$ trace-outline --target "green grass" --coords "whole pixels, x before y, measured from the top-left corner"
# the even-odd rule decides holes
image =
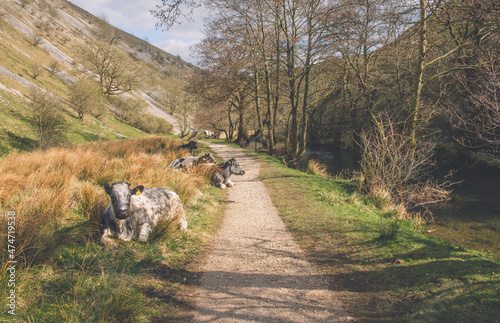
[[[339,291],[343,302],[351,316],[358,320],[377,321],[404,321],[413,320],[425,322],[495,322],[500,316],[500,262],[487,254],[466,250],[414,230],[417,226],[411,222],[392,219],[372,205],[369,199],[356,193],[356,186],[350,181],[334,180],[285,168],[276,158],[255,154],[263,163],[260,178],[265,184],[282,218],[311,259],[324,268],[330,276],[333,289]]]
[[[3,91],[0,94],[0,118],[2,121],[0,128],[0,156],[7,154],[13,150],[24,151],[29,151],[37,147],[37,140],[33,126],[27,121],[28,115],[27,109],[28,103],[18,96]],[[131,138],[139,138],[147,136],[148,134],[121,121],[109,113],[99,120],[91,116],[87,116],[81,121],[73,110],[67,110],[65,116],[69,124],[69,128],[65,136],[68,143],[75,144],[81,144],[96,141],[111,140]],[[0,75],[0,83],[3,81]]]

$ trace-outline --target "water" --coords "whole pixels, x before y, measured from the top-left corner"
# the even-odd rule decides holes
[[[427,230],[429,235],[435,236],[459,246],[470,249],[494,253],[494,257],[500,259],[500,176],[487,176],[482,174],[462,172],[464,173],[457,173],[454,180],[463,180],[463,182],[452,187],[451,200],[434,205],[431,209],[434,216],[434,223],[428,226]]]
[[[315,149],[307,148],[305,154],[299,161],[299,169],[306,169],[308,161],[312,159],[316,160],[325,165],[329,174],[336,175],[345,170],[353,170],[359,168],[359,164],[355,154],[352,152],[339,149],[331,148],[313,148]]]
[[[451,200],[430,206],[435,222],[426,228],[426,234],[431,235],[465,248],[487,252],[491,252],[496,258],[500,259],[500,175],[487,175],[470,172],[456,172],[451,179],[455,182],[464,181],[451,187]],[[330,175],[335,175],[346,169],[352,170],[360,167],[353,152],[323,148],[321,149],[309,149],[299,163],[300,168],[306,168],[309,159],[315,159],[326,165]]]

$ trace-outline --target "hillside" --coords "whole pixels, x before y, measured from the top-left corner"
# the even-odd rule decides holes
[[[168,103],[183,87],[185,78],[196,68],[182,60],[153,46],[145,41],[118,29],[65,0],[5,0],[0,3],[0,118],[0,155],[14,149],[27,150],[37,146],[36,128],[30,115],[34,92],[40,93],[57,103],[57,107],[67,126],[65,141],[76,143],[98,140],[140,137],[148,133],[158,133],[157,129],[146,129],[151,123],[151,115],[167,120],[171,131],[178,132],[176,115],[168,112]],[[101,85],[99,97],[81,119],[77,111],[79,99],[75,99],[76,85],[90,83]],[[107,59],[114,64],[114,70],[99,75],[99,67],[89,58],[93,55],[99,59]],[[111,85],[113,73],[122,78]],[[113,90],[104,94],[106,88]]]

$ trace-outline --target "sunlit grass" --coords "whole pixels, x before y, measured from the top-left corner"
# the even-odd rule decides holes
[[[284,167],[279,160],[268,156],[255,154],[262,162],[260,178],[267,187],[273,201],[283,219],[309,257],[323,268],[331,280],[350,316],[361,321],[390,321],[399,322],[412,320],[426,322],[436,321],[449,322],[494,322],[500,315],[500,298],[498,292],[500,288],[500,262],[489,254],[466,250],[435,238],[426,236],[418,231],[423,225],[417,216],[413,221],[410,215],[401,216],[401,210],[390,208],[383,193],[376,199],[357,194],[356,184],[349,181],[332,179],[306,174]]]

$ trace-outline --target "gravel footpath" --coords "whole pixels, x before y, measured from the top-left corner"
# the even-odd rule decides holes
[[[229,203],[225,219],[215,241],[198,273],[199,285],[186,298],[194,306],[191,322],[285,322],[289,323],[322,322],[343,322],[351,320],[342,310],[334,291],[329,290],[328,277],[320,272],[319,268],[307,260],[300,248],[280,218],[263,183],[258,180],[260,165],[240,150],[222,145],[210,144],[216,153],[225,160],[235,157],[246,172],[244,176],[231,176],[235,186],[228,189],[228,199]]]

